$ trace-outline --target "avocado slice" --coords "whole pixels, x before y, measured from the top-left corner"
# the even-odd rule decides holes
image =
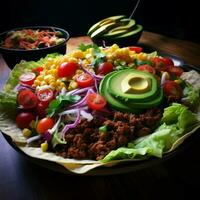
[[[117,110],[124,112],[129,112],[134,113],[136,114],[141,113],[142,109],[132,108],[128,106],[123,102],[121,102],[121,101],[117,99],[109,93],[108,92],[109,84],[109,80],[112,75],[116,73],[116,71],[112,72],[106,75],[100,83],[99,90],[100,94],[106,99],[109,105]]]
[[[135,29],[124,34],[114,37],[112,38],[115,39],[123,39],[129,37],[131,37],[141,32],[143,29],[142,25],[137,24],[135,28],[133,28]]]
[[[112,16],[104,19],[94,24],[88,31],[87,35],[89,35],[89,36],[96,30],[101,26],[105,25],[112,22],[116,22],[120,20],[121,19],[125,18],[125,15],[118,15],[116,16]]]
[[[116,22],[111,22],[102,26],[99,26],[101,27],[97,29],[92,33],[91,33],[90,37],[93,38],[97,37],[101,35],[106,32],[114,26],[116,25]]]
[[[133,69],[124,69],[126,70],[121,70],[112,75],[109,80],[109,85],[108,92],[112,95],[126,102],[132,100],[135,102],[146,102],[152,100],[157,95],[158,87],[157,81],[155,77],[152,74],[140,71]],[[139,90],[143,90],[144,88],[145,87],[150,87],[148,88],[142,92],[139,93],[134,91]],[[142,86],[138,83],[138,79],[142,79],[140,80],[147,79],[144,81],[142,81]],[[130,88],[126,88],[127,86],[128,84]],[[146,83],[150,85],[145,86]],[[130,90],[128,90],[132,88],[134,89]],[[137,79],[136,81],[135,83],[135,79]]]
[[[112,29],[106,34],[103,35],[103,37],[111,37],[121,35],[127,33],[128,33],[129,30],[133,29],[136,24],[136,21],[132,19],[123,19],[119,21],[124,24],[121,25],[119,24],[120,25]],[[126,22],[126,24],[123,23]]]

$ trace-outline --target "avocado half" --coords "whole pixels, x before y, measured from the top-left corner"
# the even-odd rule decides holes
[[[118,110],[126,112],[131,112],[136,114],[141,113],[143,109],[151,108],[160,105],[163,99],[163,90],[158,85],[157,81],[155,77],[149,73],[143,72],[133,69],[124,69],[126,70],[115,71],[106,75],[102,81],[101,80],[99,91],[101,95],[105,98],[110,106],[113,107]],[[131,77],[143,77],[151,82],[150,87],[147,92],[145,91],[137,93],[132,92],[128,93],[124,92],[123,89],[122,84],[125,79],[125,83],[126,82],[126,77],[131,80]],[[130,81],[128,80],[127,80],[128,83]]]

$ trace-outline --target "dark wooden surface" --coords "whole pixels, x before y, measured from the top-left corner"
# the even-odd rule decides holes
[[[186,143],[185,148],[174,157],[166,161],[147,168],[123,174],[106,176],[76,176],[68,175],[52,171],[46,168],[38,166],[27,160],[10,146],[0,133],[0,200],[33,200],[82,199],[95,199],[99,200],[104,199],[176,199],[198,199],[199,194],[200,166],[200,158],[199,153],[200,137],[197,131]],[[161,36],[161,35],[145,32],[139,42],[152,48],[156,48],[165,52],[175,54],[179,56],[184,55],[187,62],[192,64],[196,64],[200,63],[199,46],[189,42],[183,41],[179,41]],[[0,58],[0,88],[8,75],[9,70]],[[86,37],[74,38],[69,40],[68,51],[72,50],[78,43],[83,41],[89,44],[90,40]]]

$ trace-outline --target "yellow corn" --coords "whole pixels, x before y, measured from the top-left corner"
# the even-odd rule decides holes
[[[48,144],[45,140],[45,142],[41,144],[41,148],[43,152],[46,152],[48,149]]]
[[[30,129],[26,128],[24,128],[22,132],[24,137],[28,137],[27,138],[31,136],[32,132]]]
[[[73,80],[69,83],[68,90],[72,90],[77,88],[78,86],[77,82]]]

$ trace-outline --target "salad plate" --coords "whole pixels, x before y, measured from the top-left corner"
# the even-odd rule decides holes
[[[145,168],[166,160],[176,155],[183,150],[191,143],[193,135],[200,128],[199,113],[199,71],[198,67],[187,64],[181,58],[171,55],[154,52],[146,53],[139,47],[127,47],[121,48],[116,45],[104,48],[93,45],[87,45],[81,44],[78,49],[65,55],[51,54],[37,61],[23,61],[15,66],[3,90],[0,94],[0,129],[6,139],[11,146],[26,158],[34,163],[52,170],[68,174],[89,175],[103,175],[123,173]]]

